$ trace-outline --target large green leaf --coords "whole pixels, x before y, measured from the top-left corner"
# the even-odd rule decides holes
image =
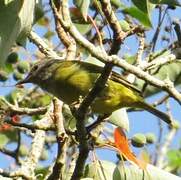
[[[6,58],[11,48],[17,39],[18,38],[20,43],[26,37],[28,33],[31,29],[32,21],[33,23],[34,13],[35,1],[33,0],[32,1],[26,0],[10,0],[12,1],[1,0],[0,3],[0,23],[1,21],[0,28],[0,64],[4,64]]]
[[[181,170],[181,151],[180,150],[172,149],[173,150],[169,150],[167,154],[168,159],[169,163],[169,167],[170,166],[173,168],[180,168]]]
[[[74,23],[75,26],[82,35],[84,35],[89,32],[92,28],[92,25],[88,23]]]
[[[140,23],[146,27],[151,28],[149,27],[153,27],[152,26],[149,14],[142,11],[135,6],[134,6],[127,8],[123,9],[123,13],[129,14],[131,16],[137,19]]]
[[[144,171],[140,169],[136,166],[131,165],[129,166],[124,166],[121,164],[119,164],[115,170],[113,176],[113,180],[120,180],[125,179],[130,180],[128,179],[137,180],[142,180],[140,179],[149,180],[180,180],[180,178],[179,177],[167,172],[156,167],[148,164],[147,167],[146,171],[142,172]]]
[[[149,9],[148,11],[148,5],[149,1],[147,0],[140,0],[142,1],[138,0],[132,0],[132,1],[136,7],[145,13],[148,14]]]
[[[88,178],[93,178],[95,180],[111,180],[113,176],[114,168],[115,170],[116,166],[114,163],[107,161],[100,161],[98,160],[94,162],[87,165],[85,169],[85,176],[86,178],[90,177]]]
[[[87,17],[90,4],[90,0],[75,0],[73,1],[76,6],[77,6],[85,20],[87,20]]]

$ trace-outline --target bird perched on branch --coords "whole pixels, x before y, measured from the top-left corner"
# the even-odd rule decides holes
[[[85,97],[89,93],[90,89],[94,86],[95,82],[102,72],[103,68],[99,66],[89,63],[81,61],[66,61],[58,60],[52,59],[54,60],[49,60],[40,62],[34,65],[29,73],[25,79],[18,82],[17,84],[29,83],[33,83],[39,85],[43,89],[52,94],[67,104],[70,105],[76,102],[79,102],[80,97]],[[146,103],[140,94],[138,89],[132,85],[127,81],[120,75],[113,71],[104,88],[97,96],[91,105],[90,105],[93,113],[104,114],[110,114],[114,111],[121,108],[126,107],[141,108],[148,111],[153,114],[165,121],[166,123],[171,124],[172,121],[168,115],[158,110],[152,106]]]

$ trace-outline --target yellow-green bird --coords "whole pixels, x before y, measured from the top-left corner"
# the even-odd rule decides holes
[[[103,68],[99,66],[89,63],[81,61],[67,61],[57,60],[53,59],[53,60],[42,61],[34,65],[29,73],[25,79],[18,82],[17,84],[29,83],[33,83],[39,85],[43,89],[52,94],[67,104],[70,105],[78,101],[79,103],[80,97],[85,97],[93,86],[94,86],[95,82],[100,75],[103,70]],[[118,74],[116,72],[112,72],[112,73],[104,88],[98,95],[91,105],[91,108],[94,113],[103,114],[110,114],[114,111],[121,108],[126,107],[142,108],[157,116],[169,124],[171,124],[171,120],[168,115],[158,110],[152,106],[146,103],[139,93],[139,90],[132,85]]]

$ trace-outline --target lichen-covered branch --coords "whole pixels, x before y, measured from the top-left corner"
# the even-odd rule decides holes
[[[29,37],[30,41],[32,42],[39,48],[40,52],[42,52],[47,58],[56,59],[64,59],[64,57],[62,57],[58,56],[54,50],[50,48],[42,38],[37,35],[39,34],[34,33],[36,32],[31,31],[28,37]]]
[[[0,97],[0,102],[1,106],[0,109],[9,113],[9,114],[24,115],[36,115],[45,114],[48,108],[49,107],[45,107],[31,108],[24,108],[18,107],[10,103],[4,98]]]
[[[67,50],[67,54],[66,59],[69,60],[74,60],[76,56],[76,43],[74,39],[72,38],[70,34],[65,31],[58,19],[58,14],[62,14],[62,18],[64,17],[65,22],[68,17],[67,18],[65,14],[64,16],[64,7],[60,6],[60,3],[58,2],[57,1],[56,5],[51,3],[50,4],[52,8],[53,13],[55,21],[55,26],[57,34],[60,40],[62,41],[65,46]],[[56,8],[57,10],[54,9]]]
[[[62,111],[63,102],[55,98],[53,101],[54,105],[54,121],[56,129],[56,134],[58,147],[58,151],[55,163],[53,166],[52,172],[51,173],[47,179],[48,180],[54,180],[63,179],[64,175],[64,173],[66,162],[67,143],[68,137],[64,128],[63,118]]]

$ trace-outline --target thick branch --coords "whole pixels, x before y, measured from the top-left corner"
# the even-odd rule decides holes
[[[76,55],[76,43],[74,39],[65,31],[58,19],[58,12],[57,10],[56,12],[55,7],[58,11],[59,8],[59,13],[60,13],[62,9],[62,13],[65,18],[64,19],[66,22],[67,17],[65,16],[64,15],[63,7],[60,6],[60,3],[58,3],[57,2],[56,7],[55,6],[51,4],[52,9],[55,21],[56,32],[57,32],[59,38],[63,43],[67,49],[67,55],[66,59],[68,60],[72,60],[75,59]]]
[[[113,31],[113,43],[109,54],[115,54],[119,51],[120,45],[125,37],[126,37],[126,33],[123,31],[122,30],[122,29],[118,20],[113,10],[111,5],[110,0],[101,0],[102,10],[103,11],[106,18],[109,23],[111,28]]]
[[[64,171],[64,167],[66,163],[66,157],[67,143],[68,137],[65,131],[63,121],[62,108],[63,104],[64,103],[57,99],[55,99],[53,100],[54,104],[54,121],[56,129],[58,148],[58,152],[55,164],[54,163],[53,169],[51,174],[48,178],[47,180],[56,180],[63,179]]]

